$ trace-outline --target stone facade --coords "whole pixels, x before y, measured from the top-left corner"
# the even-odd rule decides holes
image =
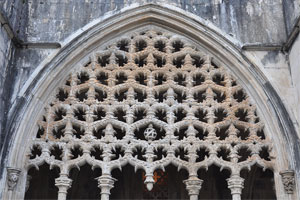
[[[299,162],[299,134],[300,107],[299,103],[300,89],[298,78],[300,74],[298,58],[300,45],[297,29],[299,22],[299,8],[300,2],[296,0],[259,1],[259,3],[251,1],[230,1],[224,0],[204,1],[153,1],[149,2],[143,1],[93,1],[87,0],[83,1],[19,1],[5,0],[1,8],[1,14],[5,18],[1,19],[0,42],[0,89],[1,99],[0,103],[1,153],[1,165],[0,170],[1,188],[4,188],[6,177],[5,167],[9,167],[9,153],[16,140],[15,134],[19,129],[19,125],[22,121],[22,113],[29,100],[34,94],[27,93],[24,89],[33,82],[38,82],[36,75],[39,70],[48,64],[56,53],[73,43],[75,39],[86,32],[98,23],[107,21],[115,16],[120,16],[127,11],[146,5],[154,6],[159,5],[164,9],[184,13],[187,18],[202,22],[205,27],[218,33],[221,38],[225,38],[238,49],[240,53],[248,59],[252,67],[258,69],[264,78],[264,86],[269,92],[264,102],[275,102],[276,107],[270,112],[283,122],[276,127],[286,140],[288,152],[293,157],[285,167],[295,170],[295,182],[298,183],[300,167]],[[6,22],[10,27],[5,26]],[[12,34],[7,30],[12,30]]]

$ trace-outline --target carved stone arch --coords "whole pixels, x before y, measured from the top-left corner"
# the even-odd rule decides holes
[[[22,89],[19,96],[21,100],[14,105],[14,110],[19,111],[12,114],[11,118],[15,123],[11,125],[10,130],[13,136],[7,149],[9,149],[8,162],[10,166],[23,169],[26,158],[27,151],[38,130],[37,126],[33,126],[42,116],[44,107],[49,103],[48,99],[52,96],[54,91],[65,81],[68,74],[72,71],[77,70],[78,64],[83,66],[91,60],[95,61],[96,57],[85,57],[91,52],[105,46],[111,41],[123,34],[147,25],[160,28],[177,34],[187,38],[193,43],[202,48],[210,55],[216,58],[216,62],[222,63],[237,78],[239,83],[251,98],[265,124],[266,133],[273,143],[273,148],[276,153],[276,163],[273,169],[275,178],[276,186],[277,198],[285,198],[279,175],[280,171],[290,168],[293,169],[299,165],[300,160],[297,152],[299,148],[296,142],[298,139],[290,119],[280,99],[262,72],[243,55],[238,44],[233,40],[221,34],[222,32],[206,21],[179,9],[170,7],[170,8],[149,4],[148,5],[132,8],[128,10],[122,10],[118,13],[107,18],[100,19],[84,27],[80,33],[76,33],[71,37],[65,41],[62,48],[45,60],[35,71]],[[26,180],[26,173],[24,169],[20,179],[12,198],[23,198]],[[282,141],[286,141],[283,146]]]

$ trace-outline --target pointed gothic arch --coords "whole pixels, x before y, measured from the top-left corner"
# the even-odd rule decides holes
[[[221,32],[206,22],[196,17],[186,13],[182,14],[177,10],[149,4],[144,6],[122,11],[118,14],[86,26],[81,33],[66,41],[62,48],[41,64],[31,77],[22,90],[21,94],[24,98],[23,102],[16,106],[22,108],[18,116],[12,117],[18,121],[17,125],[10,128],[14,133],[9,149],[11,150],[8,158],[10,166],[23,169],[26,162],[26,158],[25,153],[28,152],[29,145],[36,136],[38,129],[35,125],[42,115],[44,107],[48,104],[53,93],[66,79],[67,75],[78,67],[82,67],[90,61],[95,62],[97,57],[89,56],[91,52],[97,51],[98,47],[103,47],[122,35],[146,26],[156,27],[183,36],[198,47],[205,50],[205,52],[215,58],[218,62],[222,63],[233,76],[237,78],[239,83],[251,98],[265,124],[265,128],[267,136],[272,142],[276,157],[275,164],[271,167],[274,172],[276,186],[277,198],[284,197],[284,190],[279,175],[279,171],[291,168],[296,165],[297,160],[293,152],[299,147],[295,146],[282,145],[280,141],[285,140],[287,144],[293,144],[293,128],[288,126],[289,119],[284,119],[284,109],[280,103],[270,97],[277,97],[272,88],[257,67],[248,61],[234,44],[227,39]],[[13,198],[22,198],[24,195],[26,179],[26,172],[23,170],[15,193],[11,194]]]

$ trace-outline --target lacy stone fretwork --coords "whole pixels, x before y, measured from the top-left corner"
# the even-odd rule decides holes
[[[38,123],[39,129],[36,138],[31,145],[27,167],[37,167],[45,162],[52,166],[60,167],[60,176],[56,181],[56,185],[59,189],[59,198],[64,199],[68,189],[73,181],[68,178],[69,170],[87,163],[95,168],[102,168],[102,175],[98,180],[103,200],[109,198],[110,191],[116,180],[110,175],[112,169],[121,167],[128,163],[138,169],[145,170],[145,184],[150,191],[154,183],[153,174],[156,169],[163,169],[170,164],[186,169],[189,174],[189,179],[184,182],[186,186],[191,199],[197,199],[202,181],[197,176],[197,171],[213,164],[231,170],[231,177],[227,180],[234,199],[239,199],[244,181],[239,175],[241,170],[257,164],[264,168],[272,168],[274,164],[270,155],[272,145],[264,133],[264,125],[257,115],[256,108],[245,91],[238,82],[218,60],[201,50],[194,44],[183,37],[166,31],[149,29],[132,33],[123,36],[90,55],[90,60],[71,73],[65,84],[60,86],[47,107],[44,115]]]

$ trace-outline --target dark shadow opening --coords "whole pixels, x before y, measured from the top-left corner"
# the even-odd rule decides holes
[[[163,74],[156,74],[155,77],[155,85],[161,85],[165,83],[167,79],[165,75]]]
[[[139,102],[143,102],[147,97],[147,93],[145,91],[137,89],[134,89],[135,95],[134,96],[135,100],[137,100]]]
[[[147,113],[145,109],[144,108],[140,108],[134,111],[134,122],[141,120],[145,118]]]
[[[205,90],[203,91],[199,91],[195,92],[193,96],[194,96],[194,98],[198,103],[202,103],[206,98],[206,91]]]
[[[183,66],[184,62],[184,56],[180,56],[182,57],[177,57],[173,59],[173,65],[177,67],[175,68],[181,68]]]
[[[97,75],[96,79],[97,77],[97,79],[101,84],[108,85],[108,74],[104,72],[101,72]]]
[[[136,41],[135,46],[136,46],[135,50],[136,52],[144,50],[147,46],[147,45],[146,41],[142,40],[138,40],[140,41]]]
[[[121,72],[117,74],[116,77],[116,83],[115,84],[117,85],[122,84],[126,82],[128,78],[126,74],[122,72]]]
[[[70,174],[70,179],[73,179],[72,186],[68,191],[67,199],[97,199],[101,199],[100,197],[100,193],[101,191],[99,187],[98,189],[98,181],[95,179],[102,175],[101,174],[101,169],[97,168],[93,170],[91,168],[88,164],[83,165],[85,166],[80,167],[80,171],[76,168],[71,169]]]
[[[65,125],[61,125],[61,126],[59,125],[57,126],[55,126],[52,131],[53,136],[57,139],[59,139],[64,136],[65,127],[66,127]]]
[[[98,63],[103,67],[104,67],[109,64],[109,59],[110,55],[106,55],[104,56],[98,57]]]
[[[25,199],[48,199],[46,200],[53,199],[57,199],[58,193],[58,189],[55,185],[55,179],[59,177],[60,172],[59,168],[53,168],[51,171],[48,164],[44,164],[38,168],[40,169],[38,170],[34,168],[29,169],[28,174],[30,176],[31,176],[29,187],[26,193],[25,194]]]
[[[165,46],[166,46],[164,42],[160,40],[155,42],[154,47],[158,50],[162,52],[165,52]]]
[[[124,55],[116,55],[116,64],[117,62],[119,66],[123,66],[127,64],[128,62],[128,60],[126,56]]]
[[[200,58],[202,57],[196,56],[191,56],[193,60],[193,65],[197,67],[197,68],[201,68],[204,63],[204,60]]]
[[[193,86],[197,86],[202,84],[205,80],[205,77],[201,74],[197,74],[193,76]]]
[[[67,91],[61,88],[60,87],[58,94],[56,96],[58,100],[63,102],[64,101],[67,99],[69,95]]]
[[[145,85],[147,85],[146,80],[147,82],[147,76],[145,74],[141,73],[140,73],[135,76],[135,80],[140,84]]]
[[[81,73],[77,75],[78,80],[77,83],[78,85],[86,83],[89,79],[89,76],[87,72],[81,72]]]
[[[182,42],[179,40],[175,41],[172,43],[173,50],[172,51],[173,53],[176,52],[180,51],[184,46],[183,42]]]
[[[182,140],[187,137],[186,131],[188,130],[188,127],[181,127],[177,129],[176,129],[174,133],[174,135],[178,137],[178,140]]]
[[[162,67],[166,64],[166,60],[160,56],[158,56],[154,55],[154,60],[155,58],[154,65],[156,65],[158,67]]]
[[[118,42],[117,45],[117,46],[119,49],[120,50],[128,52],[129,50],[129,45],[128,41],[124,40],[122,40]]]
[[[249,171],[245,169],[241,171],[241,177],[245,179],[244,186],[244,188],[242,192],[242,199],[252,200],[267,199],[276,199],[275,188],[274,179],[274,175],[272,171],[268,169],[264,171],[259,167],[255,165],[253,167],[252,165],[250,172]]]
[[[127,165],[122,168],[122,172],[118,169],[113,170],[112,176],[118,180],[115,183],[114,187],[111,191],[110,199],[116,199],[120,200],[129,199],[182,199],[189,199],[183,180],[185,180],[188,178],[188,174],[186,171],[182,170],[178,172],[177,167],[173,166],[167,166],[165,172],[161,170],[156,170],[153,177],[155,181],[152,191],[148,191],[144,182],[145,178],[145,172],[142,170],[138,170],[135,174],[134,169],[131,165]]]
[[[224,169],[220,172],[220,168],[214,165],[213,165],[208,168],[208,172],[204,169],[199,169],[198,174],[199,178],[203,180],[202,187],[199,194],[199,199],[232,199],[231,192],[228,188],[226,179],[230,177],[230,173],[228,170]]]

